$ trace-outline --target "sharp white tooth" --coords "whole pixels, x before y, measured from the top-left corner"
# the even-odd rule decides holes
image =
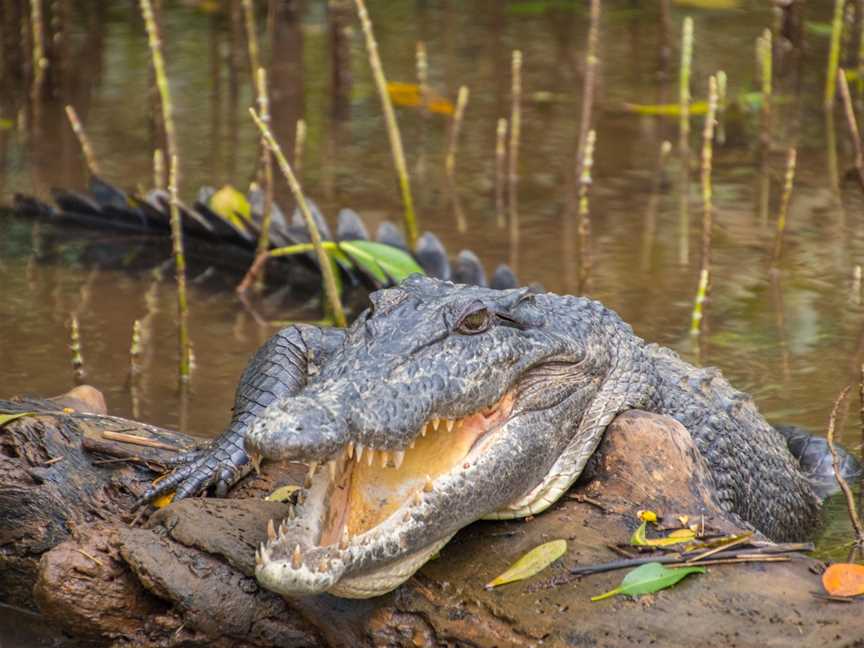
[[[394,464],[395,468],[398,470],[401,466],[404,460],[405,455],[405,451],[399,451],[393,452]]]
[[[272,542],[276,539],[276,531],[274,525],[273,519],[272,518],[268,520],[267,527],[267,533],[269,541]]]
[[[347,526],[343,527],[343,531],[340,540],[339,545],[339,549],[343,551],[347,550],[350,542],[350,538],[349,533]]]
[[[415,491],[412,500],[412,505],[414,506],[418,506],[422,504],[422,498],[419,490]]]
[[[428,422],[422,426],[421,430],[421,434],[424,438],[425,437],[432,422]]]
[[[453,429],[455,424],[455,420],[451,419],[447,419],[446,424],[446,428],[448,433],[452,432]]]
[[[256,550],[255,555],[256,568],[260,568],[263,564],[263,560],[262,558],[259,550]]]
[[[331,481],[335,481],[336,477],[336,473],[337,467],[335,459],[328,461],[328,467]]]
[[[417,439],[413,440],[412,441],[409,445],[409,449],[414,449],[416,444],[416,440]]]
[[[357,463],[359,464],[363,455],[365,447],[361,445],[360,443],[356,444],[356,449],[355,458]]]
[[[270,552],[263,542],[260,546],[259,550],[261,557],[262,562],[268,562],[270,559]]]
[[[433,418],[431,422],[432,428],[433,430],[437,430],[439,428],[441,421],[439,418]]]
[[[292,557],[292,567],[295,569],[299,569],[302,564],[302,556],[299,544],[297,544],[293,552]]]
[[[426,480],[423,488],[424,492],[428,493],[432,492],[434,488],[432,478],[428,475],[426,475]]]
[[[353,457],[355,445],[353,441],[348,443],[347,448],[347,456],[350,460]]]
[[[389,452],[385,451],[380,452],[381,457],[380,461],[382,469],[388,467],[390,460],[390,456]]]
[[[368,466],[372,466],[375,458],[375,454],[376,452],[374,449],[370,448],[368,449],[367,458],[367,464]]]

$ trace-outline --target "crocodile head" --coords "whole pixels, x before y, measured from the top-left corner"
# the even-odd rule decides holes
[[[629,405],[638,405],[637,390],[611,378],[641,342],[615,314],[590,300],[517,290],[497,291],[414,276],[396,287],[371,294],[372,305],[350,326],[343,345],[309,381],[301,394],[272,404],[247,435],[247,450],[253,455],[309,463],[310,477],[293,516],[268,529],[269,540],[258,550],[256,576],[265,587],[287,595],[327,592],[344,597],[370,597],[389,591],[408,578],[461,528],[480,518],[512,518],[538,513],[555,501],[578,476],[611,418]]]

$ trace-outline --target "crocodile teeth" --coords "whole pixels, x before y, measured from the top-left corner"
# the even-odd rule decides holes
[[[268,562],[270,559],[270,552],[264,543],[261,543],[259,550],[260,557],[262,562]]]
[[[385,451],[380,451],[381,459],[380,458],[381,467],[384,468],[388,466],[390,458],[390,456],[389,452]]]
[[[422,498],[419,490],[414,492],[414,494],[412,498],[412,505],[415,506],[420,506],[422,503]]]
[[[364,452],[365,447],[358,443],[357,445],[356,443],[356,451],[355,458],[357,463],[359,464]]]
[[[328,461],[328,468],[330,476],[331,481],[335,481],[336,477],[337,467],[335,459]]]
[[[432,492],[434,488],[432,480],[430,476],[426,474],[426,480],[423,488],[424,492],[428,493]]]
[[[318,462],[316,461],[317,462],[312,462],[309,464],[307,477],[311,479],[314,476],[318,466]]]
[[[406,523],[410,521],[411,517],[410,511],[406,511],[404,516],[403,518],[403,522],[407,522]]]
[[[437,430],[439,428],[441,420],[438,418],[433,418],[431,421],[431,425],[433,430]]]
[[[256,550],[255,554],[255,558],[256,568],[260,568],[263,564],[263,560],[261,556],[260,550]]]
[[[353,458],[355,445],[353,441],[348,443],[347,448],[347,455],[348,459],[349,459]]]
[[[397,471],[401,466],[404,460],[405,455],[405,451],[400,450],[393,453],[394,464]]]
[[[340,540],[339,545],[339,549],[343,551],[347,550],[350,542],[350,538],[349,533],[347,527],[343,527],[343,531]]]
[[[270,542],[273,542],[277,538],[276,531],[274,525],[273,519],[272,518],[268,520],[267,527],[267,535]]]
[[[296,544],[292,556],[292,567],[295,569],[299,569],[302,564],[302,556],[299,544]]]
[[[421,434],[424,438],[426,435],[428,430],[431,426],[431,422],[428,423],[422,426],[421,430]]]
[[[408,448],[410,449],[414,449],[416,444],[416,440],[412,440],[412,442],[410,443]]]
[[[455,420],[451,419],[447,419],[446,424],[447,433],[452,432],[455,424]]]

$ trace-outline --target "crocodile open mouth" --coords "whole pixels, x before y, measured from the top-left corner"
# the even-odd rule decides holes
[[[310,464],[306,484],[307,488],[294,516],[268,528],[269,539],[259,550],[256,557],[258,578],[266,586],[286,594],[334,590],[333,585],[341,578],[388,561],[397,561],[407,553],[417,553],[416,542],[409,542],[406,535],[412,526],[422,526],[425,515],[445,515],[435,497],[454,490],[452,485],[480,459],[513,411],[514,393],[508,392],[494,405],[459,419],[433,418],[424,424],[407,447],[387,450],[363,446],[356,442],[348,443],[335,458],[326,462],[326,466]],[[340,595],[368,596],[377,593],[364,586],[353,590],[343,587]],[[435,550],[450,538],[451,533],[444,538],[426,537],[423,545],[428,548],[436,539]]]

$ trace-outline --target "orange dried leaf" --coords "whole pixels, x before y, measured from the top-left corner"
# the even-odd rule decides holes
[[[173,501],[174,497],[174,492],[161,496],[155,499],[152,503],[153,507],[157,509],[163,508],[169,505]]]
[[[828,567],[822,576],[823,586],[828,593],[833,596],[855,596],[864,594],[864,565],[847,563],[837,563]]]

